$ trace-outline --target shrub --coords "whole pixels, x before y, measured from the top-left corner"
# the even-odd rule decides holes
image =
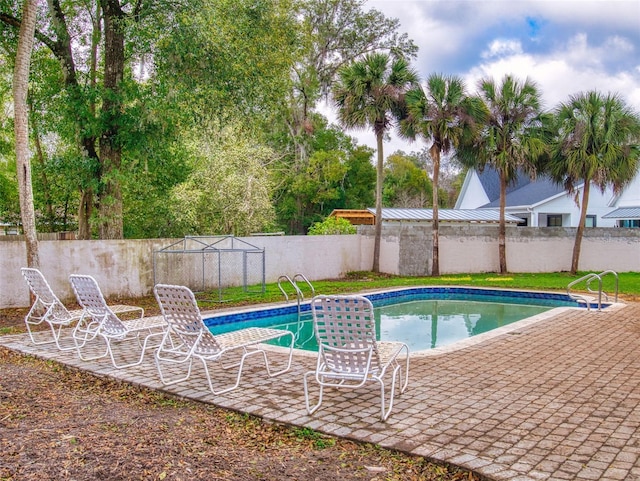
[[[315,223],[309,228],[308,235],[330,235],[351,234],[355,234],[358,229],[347,220],[343,218],[327,217],[324,221]]]

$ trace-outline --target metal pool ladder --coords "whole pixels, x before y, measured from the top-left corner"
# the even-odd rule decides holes
[[[289,297],[282,285],[282,281],[286,281],[293,286],[296,294],[298,307],[298,316],[300,316],[300,305],[303,300],[304,302],[304,295],[302,291],[298,285],[297,281],[301,281],[305,283],[310,288],[312,297],[315,295],[315,290],[313,286],[309,280],[302,274],[298,273],[291,278],[286,275],[281,275],[278,279],[278,287],[285,297],[286,301],[289,302]]]
[[[597,301],[598,311],[600,311],[602,306],[602,296],[604,295],[606,301],[609,302],[609,295],[602,290],[602,278],[607,275],[613,275],[615,278],[615,283],[614,302],[618,302],[618,274],[612,270],[607,270],[598,274],[594,273],[590,273],[570,283],[567,287],[567,295],[578,302],[584,302],[588,310],[590,310],[590,304],[589,299],[579,294],[573,293],[571,292],[571,288],[579,283],[584,282],[586,288],[589,293],[597,293],[598,297],[597,296],[598,302]],[[596,280],[598,283],[598,290],[596,291],[591,288],[591,283]]]

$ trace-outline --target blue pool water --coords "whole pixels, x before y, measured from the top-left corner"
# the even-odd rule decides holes
[[[411,351],[419,351],[447,345],[541,313],[556,307],[579,307],[578,303],[564,294],[450,287],[422,287],[396,290],[366,295],[374,305],[379,340],[395,340],[407,343]],[[205,319],[205,324],[216,334],[253,326],[286,329],[295,333],[296,348],[313,351],[317,350],[314,336],[309,304],[302,304],[299,316],[297,304],[226,314]]]

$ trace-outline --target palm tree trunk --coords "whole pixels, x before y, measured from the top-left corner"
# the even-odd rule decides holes
[[[28,94],[29,73],[36,21],[37,5],[35,0],[25,0],[23,7],[23,16],[20,28],[13,80],[14,112],[17,172],[20,206],[23,230],[26,238],[27,266],[39,269],[39,253],[35,222],[35,212],[34,208],[29,147],[28,114],[27,98]]]
[[[380,273],[380,257],[381,243],[382,221],[382,194],[383,172],[383,132],[376,133],[377,147],[377,165],[376,188],[376,208],[375,231],[373,266],[373,272]]]
[[[588,180],[584,185],[581,208],[580,220],[577,228],[572,257],[571,274],[575,275],[578,269],[581,247],[581,243],[585,227],[586,215],[587,211],[590,187],[590,183]]]
[[[499,250],[499,254],[500,274],[507,274],[506,249],[506,223],[505,219],[506,201],[506,178],[504,173],[500,170],[500,203],[499,226],[498,244]]]
[[[434,142],[430,150],[430,153],[433,161],[432,198],[432,213],[432,263],[431,276],[435,277],[440,275],[439,266],[439,207],[438,191],[440,162],[440,150],[438,145]]]

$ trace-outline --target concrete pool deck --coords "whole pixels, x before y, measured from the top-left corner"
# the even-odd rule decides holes
[[[85,363],[73,352],[60,352],[53,346],[33,346],[26,334],[0,337],[0,344],[14,350],[179,396],[257,415],[272,421],[307,427],[332,435],[374,443],[389,448],[464,467],[494,480],[640,480],[640,303],[629,303],[623,307],[617,305],[599,312],[580,309],[563,309],[533,322],[518,323],[509,331],[463,347],[412,356],[409,389],[398,398],[388,422],[380,422],[378,390],[373,386],[355,391],[326,391],[322,408],[312,416],[306,414],[301,376],[315,365],[315,355],[295,354],[291,370],[278,378],[265,378],[263,366],[257,358],[249,361],[240,389],[215,397],[208,390],[201,366],[196,364],[190,381],[167,387],[162,387],[151,354],[136,368],[114,370],[108,358]],[[217,371],[215,376],[229,381],[231,375]]]

